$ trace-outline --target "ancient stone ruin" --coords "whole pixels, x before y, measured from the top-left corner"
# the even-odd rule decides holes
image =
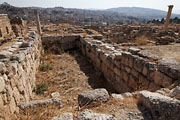
[[[0,119],[25,119],[29,118],[34,120],[36,115],[41,119],[45,119],[60,120],[123,120],[141,119],[156,120],[180,120],[180,61],[179,56],[180,46],[178,40],[178,31],[174,26],[166,31],[162,31],[163,27],[144,25],[130,25],[118,25],[106,27],[100,29],[96,28],[90,28],[86,26],[56,25],[54,24],[42,25],[42,33],[40,23],[38,23],[38,31],[33,27],[28,27],[25,21],[19,18],[15,18],[10,22],[7,15],[2,14],[0,18],[1,23],[0,28],[0,100]],[[42,83],[47,84],[46,90]],[[36,94],[43,92],[43,95]],[[146,39],[142,40],[143,35]],[[39,87],[36,86],[41,83]]]

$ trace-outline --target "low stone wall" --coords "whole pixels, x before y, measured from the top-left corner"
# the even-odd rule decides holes
[[[105,77],[116,89],[120,93],[129,91],[146,90],[154,91],[164,87],[168,87],[175,83],[178,83],[180,79],[180,63],[170,60],[164,58],[160,58],[156,55],[147,52],[147,51],[134,48],[130,48],[126,51],[122,49],[116,48],[118,46],[112,44],[104,43],[98,40],[88,39],[81,39],[79,46],[82,52],[85,56],[89,57],[95,67],[103,73]]]
[[[42,43],[45,51],[53,52],[55,53],[59,53],[63,48],[63,50],[67,50],[77,48],[77,42],[79,41],[80,37],[79,35],[64,35],[66,36],[60,35],[44,35],[42,38]],[[58,48],[62,47],[61,48],[61,49]]]
[[[63,38],[63,37],[57,36],[48,37],[48,38],[51,43],[51,46],[58,41],[60,43],[65,43],[60,47],[62,47],[67,50],[68,50],[67,44],[72,46],[68,48],[74,48],[78,47],[81,51],[83,55],[87,56],[96,69],[102,72],[109,83],[113,85],[117,92],[121,93],[129,91],[130,93],[131,91],[146,90],[155,91],[161,88],[168,87],[175,83],[178,83],[180,79],[180,63],[169,60],[168,59],[160,58],[156,55],[150,53],[144,50],[142,50],[134,48],[124,49],[126,48],[121,46],[121,48],[116,44],[114,44],[104,43],[103,40],[95,40],[92,38],[83,38],[79,36],[75,40],[76,37],[71,36],[67,36],[64,38],[68,38],[68,40]],[[43,42],[47,42],[47,39],[43,39]],[[62,44],[58,44],[56,45],[60,45]],[[48,43],[45,44],[49,44],[49,41]]]
[[[17,40],[13,44],[8,46],[6,50],[0,52],[0,111],[1,109],[0,114],[1,112],[14,113],[18,113],[19,111],[18,105],[23,103],[29,101],[32,95],[32,91],[35,85],[35,74],[40,62],[41,48],[41,41],[40,37],[34,32],[32,31],[28,33],[29,35],[29,40],[25,42],[25,41],[21,39]]]

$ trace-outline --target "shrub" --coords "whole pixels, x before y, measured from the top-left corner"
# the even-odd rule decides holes
[[[39,70],[45,72],[53,69],[53,66],[50,64],[42,64],[39,66]]]
[[[136,37],[136,38],[134,42],[140,45],[145,45],[149,42],[147,42],[148,38],[145,36],[139,36],[141,37]]]
[[[45,84],[37,84],[33,91],[37,94],[44,94],[45,91],[47,91],[47,88]]]

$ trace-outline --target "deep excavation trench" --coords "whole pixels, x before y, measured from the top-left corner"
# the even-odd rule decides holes
[[[32,109],[28,109],[21,111],[18,117],[23,120],[35,120],[39,119],[44,120],[51,120],[52,117],[60,115],[60,114],[69,112],[73,113],[74,119],[75,119],[77,114],[78,114],[86,109],[92,110],[95,112],[114,115],[117,116],[117,120],[132,119],[144,119],[146,113],[142,114],[142,110],[146,112],[148,111],[142,107],[137,105],[137,99],[133,98],[124,99],[120,101],[111,97],[109,101],[105,103],[97,103],[79,108],[77,99],[79,94],[84,91],[88,90],[92,90],[98,88],[103,88],[107,89],[110,95],[116,92],[111,85],[107,82],[103,76],[103,74],[94,69],[93,65],[89,62],[88,58],[84,57],[78,49],[64,52],[61,48],[56,53],[56,54],[45,51],[45,53],[41,59],[41,64],[47,64],[51,65],[54,69],[43,72],[44,71],[38,71],[36,75],[36,84],[43,84],[47,87],[47,91],[41,95],[37,95],[34,93],[32,100],[41,100],[51,98],[51,93],[55,92],[59,92],[63,107],[60,109],[57,108],[57,106],[39,107]]]

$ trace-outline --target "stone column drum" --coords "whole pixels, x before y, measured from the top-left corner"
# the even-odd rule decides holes
[[[165,25],[164,30],[167,31],[170,19],[173,7],[173,5],[169,5],[168,7],[169,7],[166,19],[166,21]]]
[[[39,17],[39,13],[36,9],[34,12],[36,19],[37,29],[39,33],[40,36],[42,32],[41,30],[41,26]]]

